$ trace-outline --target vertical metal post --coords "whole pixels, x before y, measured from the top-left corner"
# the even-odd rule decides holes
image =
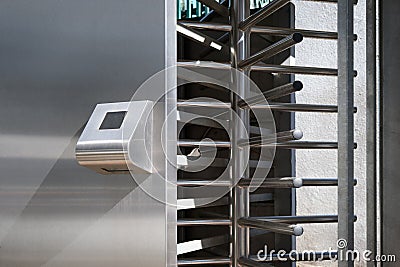
[[[354,99],[354,79],[353,75],[354,65],[354,43],[353,35],[354,29],[353,21],[354,19],[354,0],[338,0],[338,90],[338,186],[338,240],[342,239],[346,240],[347,246],[343,248],[339,248],[339,254],[345,256],[339,260],[338,267],[350,266],[354,266],[354,263],[351,259],[347,261],[345,257],[347,250],[354,250],[354,147],[354,117],[353,113]]]
[[[367,249],[372,252],[371,258],[375,258],[377,254],[377,127],[377,95],[376,90],[377,84],[376,78],[377,68],[376,64],[377,58],[376,41],[376,0],[367,0],[366,15],[367,24],[366,41],[366,49],[367,93],[366,103],[367,103],[366,117],[367,149]],[[376,266],[375,262],[371,261],[366,264],[369,266]]]
[[[231,252],[232,266],[238,266],[238,259],[241,257],[247,257],[249,252],[249,228],[241,228],[238,224],[238,219],[249,216],[249,192],[247,188],[233,187],[231,194],[232,243]],[[231,63],[232,67],[238,69],[238,63],[242,60],[246,59],[250,54],[249,46],[250,46],[250,31],[240,31],[238,26],[240,22],[249,16],[250,10],[250,5],[249,0],[231,0],[230,7],[230,20],[232,28],[231,37]],[[237,122],[235,124],[236,119],[232,118],[231,123],[231,141],[232,145],[231,154],[231,168],[232,180],[236,180],[239,178],[249,178],[247,169],[244,173],[247,177],[237,177],[243,173],[242,167],[242,161],[247,159],[243,158],[243,153],[237,145],[237,140],[246,136],[242,129]],[[234,77],[237,90],[236,94],[232,91],[231,98],[231,104],[233,110],[248,128],[249,122],[249,114],[247,110],[240,109],[238,105],[239,96],[244,97],[248,88],[247,82],[240,77]],[[249,68],[242,71],[247,75],[249,74]]]

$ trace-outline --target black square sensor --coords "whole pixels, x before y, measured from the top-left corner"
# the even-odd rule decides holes
[[[100,130],[111,129],[119,129],[121,126],[123,122],[124,118],[126,114],[126,111],[121,111],[117,112],[110,112],[106,113],[106,114],[102,123],[101,122]]]

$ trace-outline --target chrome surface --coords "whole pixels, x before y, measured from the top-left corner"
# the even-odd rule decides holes
[[[261,65],[253,65],[251,68],[252,71],[261,71],[270,73],[293,74],[315,75],[330,76],[338,76],[338,69],[314,67],[298,66],[277,65],[269,64],[263,64]],[[224,69],[228,69],[230,65],[225,63],[204,63],[200,65],[196,62],[190,61],[178,61],[178,66],[188,67],[193,68],[202,68],[207,67],[205,68]],[[355,70],[352,75],[357,76],[357,72]]]
[[[233,111],[231,120],[235,127],[231,127],[230,132],[231,143],[233,144],[230,157],[230,166],[231,180],[236,181],[244,176],[249,177],[249,168],[242,163],[247,159],[243,149],[236,145],[239,140],[245,138],[250,124],[250,116],[248,112],[240,108],[238,102],[242,99],[248,97],[249,83],[241,77],[234,77],[234,85],[237,89],[230,94],[230,103]],[[250,241],[249,230],[241,228],[238,223],[239,218],[249,216],[250,212],[250,194],[248,188],[240,188],[233,184],[232,185],[229,216],[232,221],[232,225],[230,229],[231,235],[231,240],[230,255],[233,266],[238,266],[238,259],[249,254]],[[250,0],[230,0],[230,23],[231,27],[230,44],[231,47],[230,62],[232,68],[242,71],[248,77],[250,73],[248,68],[242,69],[239,66],[241,62],[250,56],[250,32],[247,30],[241,31],[239,28],[240,23],[250,15]],[[239,127],[241,121],[245,127]],[[233,116],[236,112],[237,116]]]
[[[294,33],[280,40],[255,54],[245,58],[238,63],[238,67],[241,68],[245,68],[250,67],[258,63],[263,60],[267,59],[299,43],[303,40],[303,36],[299,33]]]
[[[239,26],[242,31],[244,31],[248,30],[248,29],[272,14],[290,2],[290,0],[274,0],[255,13],[250,16],[249,16],[244,20],[240,22]]]
[[[290,178],[266,178],[260,185],[256,185],[259,187],[272,188],[298,188],[302,186],[303,184],[302,178],[294,178],[288,177]],[[238,184],[241,187],[250,187],[251,185],[251,179],[241,179]]]
[[[264,91],[262,95],[248,98],[245,102],[244,100],[239,101],[239,105],[243,108],[258,104],[265,102],[265,100],[271,100],[279,98],[290,94],[299,91],[303,88],[303,84],[299,81],[297,81],[276,87],[265,92]]]
[[[230,226],[231,224],[231,220],[227,219],[181,219],[177,221],[177,226],[183,227],[194,226],[202,226],[213,225],[226,226]]]
[[[246,217],[248,218],[240,218],[238,221],[240,226],[245,227],[260,229],[282,234],[289,235],[299,236],[303,234],[303,229],[301,226],[295,225],[291,225],[278,222],[268,221],[250,217]]]
[[[152,114],[153,104],[151,101],[136,101],[132,102],[122,102],[116,103],[98,104],[94,110],[81,135],[76,145],[75,151],[77,160],[80,165],[90,168],[102,174],[113,174],[126,172],[143,173],[150,173],[154,172],[152,158],[153,118]],[[101,129],[102,123],[107,119],[106,115],[115,112],[125,112],[122,122],[119,128],[107,129]]]

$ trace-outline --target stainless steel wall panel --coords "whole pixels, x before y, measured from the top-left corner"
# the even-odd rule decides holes
[[[144,1],[106,0],[38,0],[32,1],[6,0],[0,2],[0,120],[0,266],[166,266],[168,259],[166,247],[177,242],[167,237],[168,219],[173,225],[174,211],[149,196],[138,187],[129,175],[102,176],[78,165],[74,157],[74,146],[83,127],[97,103],[108,102],[129,101],[138,86],[156,72],[163,69],[174,60],[175,42],[166,42],[175,39],[175,9],[171,16],[165,16],[175,5],[174,1],[148,0]],[[167,198],[174,194],[174,188],[168,190],[162,183],[159,190],[165,190]],[[164,162],[163,156],[158,153],[158,159]],[[173,229],[169,234],[174,238]]]

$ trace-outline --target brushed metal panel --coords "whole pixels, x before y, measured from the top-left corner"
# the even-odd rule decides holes
[[[177,241],[166,238],[167,229],[173,229],[174,210],[169,213],[165,205],[151,198],[138,187],[129,175],[103,176],[78,165],[74,157],[74,147],[83,127],[97,103],[127,101],[139,85],[156,72],[162,69],[174,59],[174,54],[165,54],[175,48],[166,49],[166,41],[175,38],[174,28],[165,29],[166,24],[171,28],[176,17],[165,17],[166,5],[175,1],[95,0],[5,0],[0,2],[0,105],[0,170],[0,266],[166,266],[167,259],[166,246]],[[175,190],[169,189],[167,196],[173,195]],[[167,223],[167,219],[172,221],[172,227]],[[175,231],[168,232],[173,236]]]

